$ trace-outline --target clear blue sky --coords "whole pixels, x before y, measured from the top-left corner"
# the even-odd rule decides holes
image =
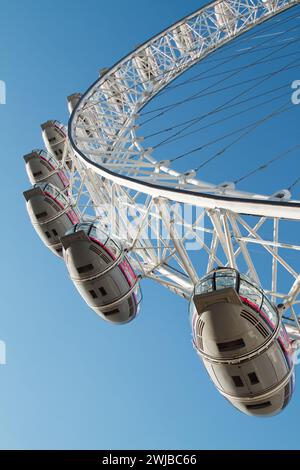
[[[0,338],[7,343],[7,366],[0,366],[0,448],[19,449],[85,448],[114,448],[254,449],[299,448],[298,418],[300,410],[300,387],[296,391],[293,401],[279,417],[263,420],[246,417],[236,411],[217,393],[192,348],[186,303],[160,287],[148,282],[143,283],[144,298],[141,314],[135,323],[119,328],[105,324],[82,302],[68,278],[64,265],[43,247],[33,230],[27,217],[22,191],[29,186],[21,156],[42,144],[39,125],[48,119],[67,120],[66,95],[76,91],[83,91],[96,79],[99,68],[111,65],[137,45],[169,24],[201,6],[204,2],[193,0],[69,0],[48,2],[35,0],[1,0],[0,55],[0,78],[7,83],[7,105],[0,106],[1,134],[0,144],[2,162],[1,289]]]

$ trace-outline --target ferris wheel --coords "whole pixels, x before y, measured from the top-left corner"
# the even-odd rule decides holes
[[[293,189],[299,181],[299,177],[287,188],[278,188],[271,195],[243,190],[238,185],[245,177],[233,181],[209,182],[198,177],[205,163],[216,161],[230,148],[251,132],[255,134],[260,125],[284,113],[291,104],[282,104],[253,122],[226,134],[225,145],[193,170],[179,171],[173,163],[208,146],[211,142],[181,153],[173,158],[163,149],[160,158],[156,156],[158,147],[192,134],[200,121],[230,108],[238,119],[242,111],[236,112],[235,106],[248,100],[245,90],[216,104],[213,110],[176,124],[167,118],[167,127],[151,134],[164,136],[159,145],[148,145],[143,126],[188,102],[193,102],[209,90],[215,75],[221,77],[222,69],[228,62],[228,52],[239,41],[245,41],[234,57],[263,53],[263,58],[248,60],[240,67],[248,73],[251,65],[271,61],[273,52],[280,50],[288,57],[287,45],[295,45],[298,38],[282,35],[282,29],[295,33],[300,17],[299,0],[217,0],[176,23],[140,46],[110,69],[103,69],[98,79],[83,95],[76,93],[67,97],[71,116],[67,128],[56,121],[49,121],[41,126],[46,150],[35,150],[24,157],[32,189],[24,193],[30,217],[40,237],[53,252],[64,259],[71,278],[85,301],[103,318],[113,323],[125,323],[135,318],[141,306],[141,285],[144,278],[153,280],[189,301],[194,346],[219,391],[240,410],[253,415],[272,415],[286,406],[293,392],[295,352],[299,346],[300,334],[299,311],[300,295],[299,250],[300,201],[294,198]],[[247,92],[287,69],[299,66],[291,51],[290,62],[272,72],[248,78]],[[201,73],[178,83],[195,65],[210,60],[213,64],[207,77],[208,86],[201,88]],[[163,98],[171,87],[176,94],[181,86],[192,86],[197,81],[197,91],[165,105]],[[296,144],[250,171],[250,176],[298,150],[300,145]],[[229,83],[236,72],[234,68],[226,71]],[[212,143],[222,140],[219,135]],[[215,59],[220,50],[224,53]],[[276,34],[271,31],[276,24]]]

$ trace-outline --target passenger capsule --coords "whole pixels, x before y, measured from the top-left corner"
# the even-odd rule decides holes
[[[81,94],[81,93],[76,92],[78,93],[73,93],[73,94],[68,96],[67,98],[68,108],[69,113],[72,114],[73,111],[75,107],[79,101],[82,95]]]
[[[52,184],[58,188],[58,189],[63,190],[69,186],[69,181],[64,171],[61,170],[57,161],[51,154],[43,150],[33,150],[31,153],[24,156],[26,167],[27,174],[30,181],[33,185],[37,183],[43,182],[47,182]]]
[[[122,247],[105,234],[96,224],[82,223],[75,227],[61,239],[63,247],[63,256],[71,278],[82,297],[93,310],[104,319],[115,324],[121,324],[126,323],[134,319],[138,313],[141,297],[138,279]]]
[[[41,125],[42,131],[42,135],[46,149],[48,150],[48,152],[55,156],[58,161],[63,160],[64,152],[68,150],[66,149],[67,141],[67,131],[65,126],[59,122],[55,120],[50,120],[45,123]],[[68,153],[66,156],[66,161],[70,161],[70,157]]]
[[[62,247],[60,239],[73,225],[79,222],[79,217],[76,210],[70,204],[69,198],[53,185],[49,183],[38,183],[31,189],[24,192],[24,196],[27,202],[27,210],[32,223],[36,231],[46,246],[58,256],[62,257]]]
[[[91,120],[87,116],[85,111],[84,116],[77,117],[81,124],[79,131],[78,129],[79,136],[80,135],[84,138],[88,137],[92,139],[94,136],[90,128],[92,127]],[[72,113],[82,96],[81,94],[77,92],[72,94],[67,97],[68,109],[70,114],[73,114]],[[91,116],[92,112],[92,111],[88,112]]]
[[[291,398],[294,388],[294,376],[293,349],[278,311],[269,301],[264,292],[247,277],[232,269],[222,268],[213,271],[201,280],[195,289],[193,300],[190,305],[190,315],[192,326],[194,345],[217,389],[237,408],[248,415],[261,416],[270,416],[276,414],[286,407]]]

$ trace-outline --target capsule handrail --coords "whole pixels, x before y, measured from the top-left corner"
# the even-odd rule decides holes
[[[82,278],[81,276],[81,278],[73,276],[70,276],[72,280],[76,281],[87,282],[96,279],[105,275],[113,269],[122,261],[125,256],[125,252],[121,252],[118,257],[113,260],[112,259],[113,263],[106,268],[106,269],[91,276]]]
[[[70,210],[73,210],[76,216],[79,217],[73,209],[75,207],[74,204],[70,203],[66,206],[66,207],[54,216],[45,220],[41,221],[37,222],[39,221],[32,220],[32,224],[35,225],[39,225],[37,226],[48,224],[48,223],[53,221],[60,217]],[[62,207],[62,206],[57,199],[53,197],[50,193],[46,194],[53,199]]]
[[[136,288],[137,286],[139,289],[139,281],[141,277],[142,276],[137,276],[137,277],[134,284],[133,284],[128,292],[121,297],[115,301],[111,303],[107,304],[105,304],[99,307],[101,310],[104,309],[103,313],[105,313],[105,311],[109,311],[109,309],[118,305],[128,298],[134,291]],[[137,304],[138,306],[141,301],[140,301]]]
[[[279,382],[273,387],[270,388],[266,391],[260,394],[253,395],[251,396],[239,397],[235,395],[232,395],[217,387],[216,387],[218,390],[222,395],[230,400],[239,402],[243,403],[244,402],[249,403],[259,401],[262,399],[266,399],[272,396],[278,391],[285,387],[290,380],[293,375],[294,375],[294,371],[295,365],[293,364],[286,376]]]
[[[279,313],[279,319],[278,323],[276,327],[269,338],[262,344],[248,353],[239,356],[234,358],[217,358],[213,356],[206,353],[199,348],[195,342],[194,337],[192,341],[194,347],[201,357],[205,358],[208,362],[212,363],[221,364],[238,364],[244,362],[246,362],[268,350],[279,336],[280,330],[282,325],[281,317]]]

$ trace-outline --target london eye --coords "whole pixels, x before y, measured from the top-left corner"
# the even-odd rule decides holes
[[[249,415],[266,416],[276,414],[288,404],[294,389],[294,368],[300,340],[299,306],[300,302],[299,243],[300,199],[296,197],[300,175],[297,159],[300,147],[297,137],[295,116],[299,109],[293,101],[293,91],[297,88],[292,79],[300,65],[299,50],[299,0],[217,0],[175,23],[138,47],[111,68],[101,69],[99,76],[84,94],[74,93],[68,97],[69,118],[68,127],[51,119],[41,126],[45,147],[26,154],[24,160],[32,188],[24,192],[28,213],[35,229],[45,245],[66,264],[66,268],[81,297],[101,318],[113,324],[129,323],[142,311],[142,279],[151,279],[187,300],[194,347],[219,392],[241,411]],[[282,122],[289,123],[290,136],[281,134]],[[271,171],[275,165],[279,176],[272,180]]]

